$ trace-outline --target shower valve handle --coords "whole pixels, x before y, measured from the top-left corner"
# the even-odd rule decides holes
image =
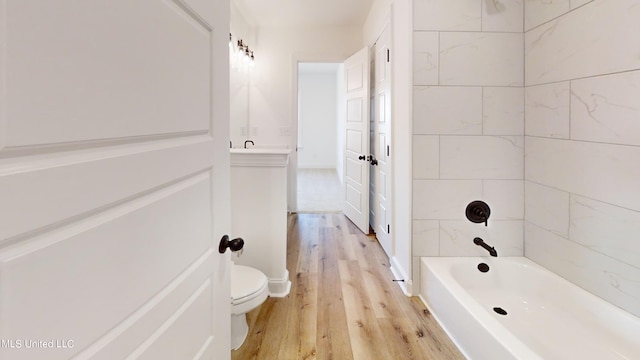
[[[491,212],[489,207],[486,203],[482,201],[476,200],[469,203],[465,211],[467,219],[475,223],[484,223],[487,227],[489,217]]]

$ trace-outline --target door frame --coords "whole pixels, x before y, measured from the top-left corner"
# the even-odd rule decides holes
[[[394,161],[395,156],[393,136],[394,132],[393,91],[393,31],[391,17],[387,17],[384,21],[374,43],[371,46],[371,55],[374,65],[372,85],[374,104],[373,110],[375,114],[372,122],[370,131],[374,134],[376,145],[379,140],[378,136],[379,126],[379,116],[378,91],[377,82],[378,84],[377,72],[379,64],[376,60],[377,51],[376,46],[386,31],[388,31],[388,48],[391,53],[391,58],[388,75],[389,79],[389,96],[391,99],[389,103],[389,113],[390,117],[388,126],[387,141],[387,145],[389,148],[389,154],[387,161],[388,190],[386,203],[389,208],[389,216],[387,224],[392,230],[394,227],[394,181],[393,177]],[[378,215],[377,200],[378,188],[381,184],[378,181],[378,168],[372,167],[372,182],[374,186],[373,192],[374,196],[374,219],[370,219],[374,233],[378,234]],[[388,231],[389,253],[385,247],[388,258],[392,259],[395,255],[395,239],[393,235],[393,231]]]
[[[384,20],[378,22],[376,40],[384,30],[385,23],[389,22],[391,30],[392,67],[391,100],[393,122],[391,126],[391,140],[393,144],[391,149],[394,159],[403,159],[403,161],[392,160],[391,166],[392,194],[391,235],[394,248],[394,255],[390,260],[391,269],[396,279],[405,280],[396,282],[407,296],[414,296],[414,290],[413,279],[419,278],[419,267],[413,266],[412,237],[412,192],[413,185],[412,168],[413,120],[412,101],[413,84],[412,77],[412,33],[411,26],[406,26],[405,21],[412,18],[411,4],[403,2],[397,2],[390,5],[385,11]]]
[[[302,53],[298,54],[293,54],[291,58],[291,96],[291,119],[293,119],[291,126],[291,151],[289,159],[288,174],[288,209],[290,213],[298,213],[297,202],[297,186],[298,156],[297,150],[299,121],[298,96],[298,71],[299,63],[342,63],[345,59],[338,56],[329,56],[314,54],[307,54]],[[338,144],[339,147],[345,144]]]

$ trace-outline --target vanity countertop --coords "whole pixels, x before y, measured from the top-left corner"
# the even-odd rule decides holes
[[[247,149],[241,148],[230,148],[231,160],[231,166],[256,167],[285,167],[288,162],[291,149],[279,148],[251,148]]]
[[[248,149],[242,148],[231,148],[230,151],[231,154],[271,154],[288,155],[291,151],[291,149],[279,148],[246,148]]]

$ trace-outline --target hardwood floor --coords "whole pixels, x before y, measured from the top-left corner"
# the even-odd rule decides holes
[[[388,259],[374,237],[364,235],[341,214],[298,214],[289,216],[287,265],[292,282],[291,292],[286,298],[269,298],[258,308],[247,314],[250,332],[243,346],[232,354],[232,360],[258,359],[273,360],[326,359],[342,360],[403,359],[464,359],[418,298],[407,298],[393,281]]]

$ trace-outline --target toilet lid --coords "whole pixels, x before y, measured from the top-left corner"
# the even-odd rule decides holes
[[[263,289],[267,282],[266,276],[258,270],[250,267],[239,265],[233,265],[231,272],[231,298],[234,300],[249,296]]]

